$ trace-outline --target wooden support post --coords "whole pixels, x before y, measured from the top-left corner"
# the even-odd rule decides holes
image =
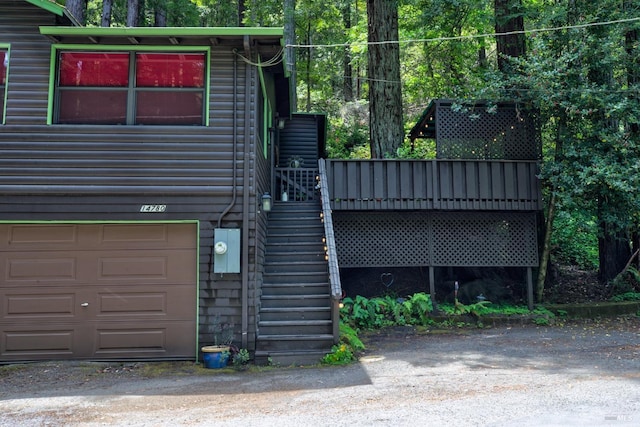
[[[433,266],[429,266],[429,288],[430,296],[432,303],[434,311],[438,310],[437,309],[437,303],[435,299],[435,271]]]
[[[531,267],[527,267],[527,288],[528,306],[529,310],[533,310],[534,306],[534,301],[533,280],[532,269]]]

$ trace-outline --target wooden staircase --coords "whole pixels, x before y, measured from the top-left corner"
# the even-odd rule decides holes
[[[282,365],[318,363],[325,354],[329,352],[333,344],[329,276],[323,241],[324,227],[321,218],[321,205],[318,200],[302,202],[275,202],[270,214],[266,248],[256,350],[256,363],[272,363]]]

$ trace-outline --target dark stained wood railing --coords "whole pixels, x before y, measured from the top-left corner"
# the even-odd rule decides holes
[[[316,188],[318,173],[318,168],[275,168],[277,199],[282,201],[284,192],[288,201],[310,201],[319,199],[319,193]]]
[[[327,160],[327,176],[332,209],[337,210],[503,210],[532,211],[542,209],[540,185],[537,176],[537,161],[439,160]]]

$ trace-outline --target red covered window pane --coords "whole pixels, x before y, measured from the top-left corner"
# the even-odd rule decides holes
[[[118,87],[124,87],[128,86],[129,76],[129,53],[77,52],[63,52],[60,57],[60,68],[59,85],[63,87],[68,86]]]
[[[89,89],[74,90],[64,90],[60,91],[59,113],[58,123],[65,124],[126,124],[127,108],[127,90],[110,89],[97,91]]]
[[[0,86],[2,86],[6,85],[6,73],[8,66],[8,55],[7,51],[0,50]]]
[[[203,105],[202,101],[203,95],[201,91],[138,91],[136,101],[136,124],[179,125],[202,125]]]
[[[178,53],[138,53],[136,56],[136,87],[143,87],[200,88],[204,87],[205,55],[196,53],[192,54]]]

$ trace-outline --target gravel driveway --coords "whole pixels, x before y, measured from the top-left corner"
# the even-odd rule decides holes
[[[140,426],[239,426],[489,426],[640,426],[640,319],[634,317],[595,322],[585,321],[550,327],[534,326],[508,326],[479,330],[434,330],[419,333],[411,328],[394,328],[367,337],[368,349],[358,363],[343,367],[271,368],[242,371],[202,369],[192,363],[105,364],[82,362],[54,362],[0,367],[0,426],[92,426],[115,425]]]

